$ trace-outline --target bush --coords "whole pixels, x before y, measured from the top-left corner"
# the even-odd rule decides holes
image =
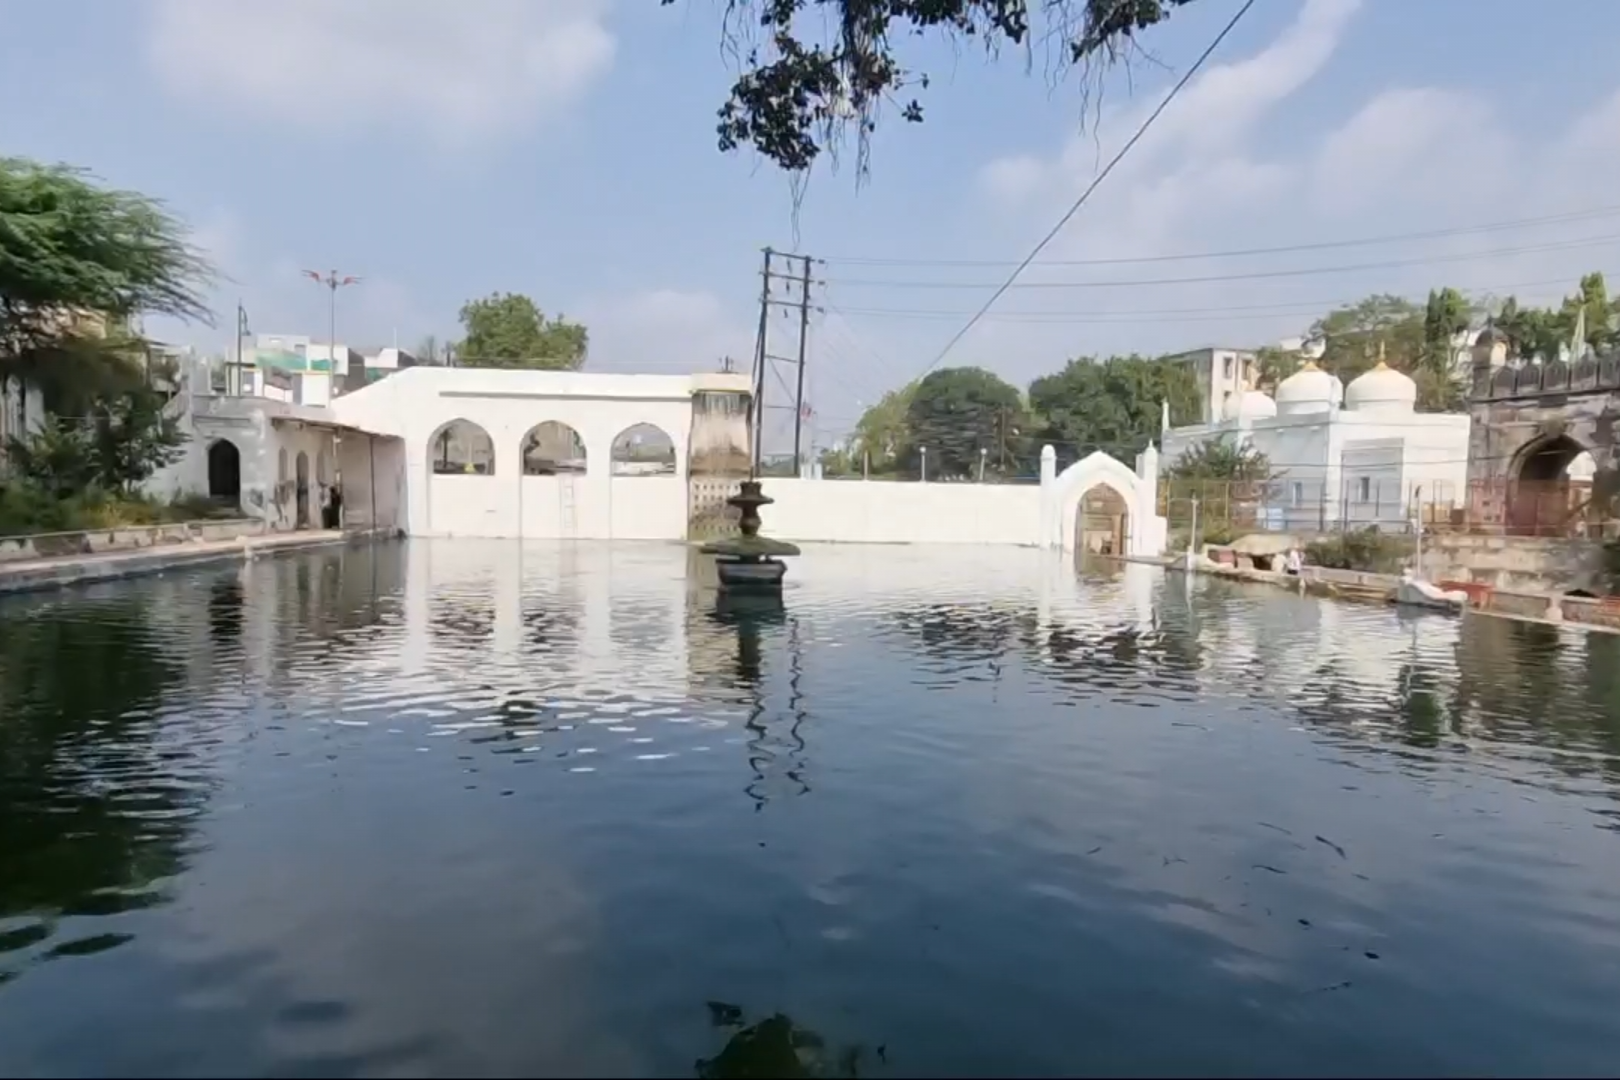
[[[1372,527],[1311,541],[1304,551],[1309,563],[1327,568],[1375,573],[1398,573],[1413,555],[1413,542],[1410,536],[1384,533]]]
[[[46,487],[32,482],[22,481],[0,486],[0,536],[137,527],[223,517],[240,517],[240,511],[197,496],[189,496],[166,502],[138,494],[111,495],[95,487],[59,497]]]

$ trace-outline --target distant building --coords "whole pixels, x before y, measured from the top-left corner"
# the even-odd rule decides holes
[[[1190,351],[1170,357],[1171,361],[1190,365],[1196,373],[1201,397],[1200,423],[1216,424],[1222,419],[1228,399],[1241,396],[1244,392],[1254,387],[1258,378],[1258,361],[1254,352],[1240,349],[1212,347]]]
[[[1346,386],[1308,359],[1277,387],[1275,398],[1255,389],[1229,397],[1218,420],[1171,429],[1165,416],[1162,444],[1167,469],[1172,469],[1182,454],[1210,441],[1229,440],[1246,445],[1269,458],[1274,477],[1257,496],[1260,526],[1302,532],[1345,526],[1404,531],[1421,505],[1438,510],[1465,503],[1470,420],[1466,414],[1423,414],[1415,412],[1416,386],[1412,379],[1382,361]]]

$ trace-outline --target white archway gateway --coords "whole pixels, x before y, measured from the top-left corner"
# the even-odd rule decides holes
[[[1041,458],[1041,504],[1040,529],[1042,546],[1072,551],[1080,547],[1084,532],[1080,524],[1082,503],[1088,493],[1100,487],[1118,498],[1109,500],[1115,506],[1123,506],[1122,520],[1111,531],[1123,541],[1113,553],[1136,557],[1155,557],[1163,554],[1167,531],[1166,520],[1157,514],[1158,453],[1151,444],[1137,457],[1135,470],[1099,450],[1057,473],[1055,450],[1050,445],[1043,448]]]

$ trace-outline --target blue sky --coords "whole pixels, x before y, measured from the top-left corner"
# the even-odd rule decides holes
[[[884,124],[864,186],[847,169],[813,176],[795,228],[789,183],[766,164],[714,149],[714,115],[734,72],[718,47],[720,0],[457,0],[7,0],[0,24],[0,151],[83,164],[111,182],[159,195],[186,218],[232,280],[219,288],[220,327],[172,329],[178,339],[224,349],[238,296],[257,330],[325,334],[324,297],[298,270],[334,268],[366,279],[342,296],[339,337],[363,345],[454,335],[460,302],[495,289],[519,291],[590,324],[594,370],[682,371],[752,354],[759,250],[767,244],[824,256],[809,375],[823,441],[886,389],[923,370],[1010,266],[940,266],[940,260],[1017,261],[1057,217],[1237,7],[1237,0],[1200,0],[1143,42],[1161,62],[1108,78],[1101,106],[1084,112],[1076,79],[1055,83],[1014,55],[988,65],[975,48],[906,41],[908,63],[931,74],[925,125]],[[1051,259],[1134,259],[1427,231],[1620,206],[1620,75],[1611,64],[1620,6],[1607,0],[1547,0],[1530,20],[1509,0],[1261,0],[1213,60],[1045,255]],[[1405,243],[1210,260],[1035,268],[945,361],[986,365],[1021,384],[1074,355],[1269,342],[1305,329],[1321,305],[1381,290],[1418,294],[1438,283],[1550,299],[1584,269],[1620,270],[1620,213]],[[1221,280],[1120,286],[1186,276]],[[785,322],[776,347],[793,347]]]

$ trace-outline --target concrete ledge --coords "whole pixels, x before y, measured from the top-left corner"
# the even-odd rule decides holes
[[[40,558],[0,563],[0,595],[36,591],[159,573],[173,568],[211,562],[249,559],[259,555],[398,537],[398,530],[390,529],[349,531],[329,530],[247,536],[234,539],[148,546],[140,549],[52,558]]]
[[[264,520],[256,518],[206,520],[158,525],[0,537],[0,568],[10,564],[46,559],[135,550],[200,541],[206,542],[234,540],[244,536],[262,536],[267,532]]]

